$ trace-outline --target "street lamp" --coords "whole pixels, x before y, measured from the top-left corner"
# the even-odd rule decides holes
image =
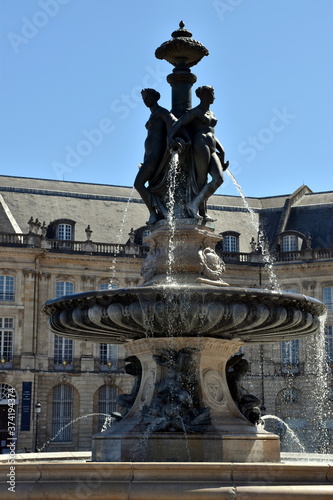
[[[38,442],[38,429],[39,419],[39,415],[41,411],[41,405],[38,401],[35,406],[36,420],[36,424],[35,441],[35,452],[38,452],[37,444]]]

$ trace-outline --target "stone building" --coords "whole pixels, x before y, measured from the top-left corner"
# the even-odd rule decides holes
[[[1,452],[5,453],[9,429],[15,428],[18,450],[86,450],[91,448],[91,435],[109,422],[105,417],[112,411],[123,411],[116,403],[117,394],[129,393],[134,379],[124,371],[124,347],[62,338],[50,332],[42,307],[48,299],[67,294],[114,287],[136,286],[142,283],[140,269],[148,250],[143,239],[149,229],[146,225],[147,209],[133,189],[126,187],[0,176],[0,389],[0,428]],[[222,237],[216,248],[226,264],[225,279],[230,285],[277,289],[310,295],[324,302],[328,310],[325,333],[303,340],[247,347],[243,351],[252,366],[243,385],[262,400],[263,413],[280,416],[297,434],[308,450],[333,451],[332,387],[333,341],[333,192],[314,193],[305,185],[292,194],[263,198],[249,198],[247,208],[240,197],[215,195],[210,200],[210,213],[216,218],[215,231]],[[268,421],[276,432],[284,438],[285,430]],[[317,345],[325,352],[322,358]],[[38,402],[40,406],[40,414],[35,410]],[[291,443],[283,438],[286,447]],[[8,405],[14,398],[16,405]]]

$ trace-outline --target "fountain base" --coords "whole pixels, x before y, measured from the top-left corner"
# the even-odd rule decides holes
[[[185,435],[181,433],[159,433],[151,435],[146,439],[138,432],[125,435],[115,434],[104,438],[99,435],[93,436],[93,461],[102,462],[204,462],[245,462],[249,463],[260,462],[280,462],[280,444],[278,436],[268,433],[258,433],[252,436],[239,434],[221,435],[214,433],[207,433],[203,435]]]
[[[43,459],[45,454],[25,454],[25,460],[14,463],[18,480],[15,489],[16,497],[25,500],[93,499],[132,500],[167,500],[179,498],[183,500],[229,499],[236,500],[254,499],[267,500],[302,500],[306,499],[331,500],[333,495],[332,460],[325,463],[301,463],[297,462],[268,464],[257,463],[104,463],[83,462],[72,458],[70,462],[63,457],[53,457],[52,461]],[[7,478],[8,470],[8,462],[6,458],[6,462],[0,463],[0,492],[2,500],[13,500],[13,494],[8,488]]]
[[[268,433],[252,423],[243,415],[230,392],[227,377],[227,363],[231,356],[239,351],[242,342],[238,340],[184,337],[172,338],[147,338],[131,342],[126,346],[128,355],[138,357],[142,368],[141,383],[134,403],[125,418],[107,430],[93,436],[93,461],[182,462],[186,461],[203,462],[276,462],[280,460],[280,445],[278,436]]]

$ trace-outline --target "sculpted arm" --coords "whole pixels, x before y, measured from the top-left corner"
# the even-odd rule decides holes
[[[197,111],[195,108],[189,111],[188,111],[183,115],[172,125],[170,133],[170,140],[173,140],[176,135],[180,129],[180,128],[189,123],[194,119],[195,119],[197,115]]]
[[[222,167],[224,171],[228,168],[229,164],[229,161],[225,162],[225,152],[223,147],[220,141],[215,137],[216,145],[216,150],[218,151],[218,155],[222,164]]]

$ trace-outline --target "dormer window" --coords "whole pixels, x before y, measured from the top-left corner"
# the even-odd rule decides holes
[[[307,244],[306,243],[306,238],[304,234],[298,231],[290,230],[285,231],[279,235],[280,251],[285,252],[293,252],[300,251],[306,248]]]
[[[223,242],[223,252],[226,252],[235,253],[239,252],[239,233],[232,231],[229,231],[225,232],[220,234],[222,234]]]
[[[298,249],[298,239],[296,235],[287,235],[283,237],[282,244],[282,251],[284,252],[297,251]]]
[[[73,227],[71,224],[65,223],[59,223],[57,227],[57,237],[56,239],[60,240],[64,240],[71,241],[73,238]]]
[[[46,235],[48,239],[51,239],[63,241],[74,241],[75,234],[75,227],[76,221],[69,219],[59,219],[50,223],[48,227]]]

